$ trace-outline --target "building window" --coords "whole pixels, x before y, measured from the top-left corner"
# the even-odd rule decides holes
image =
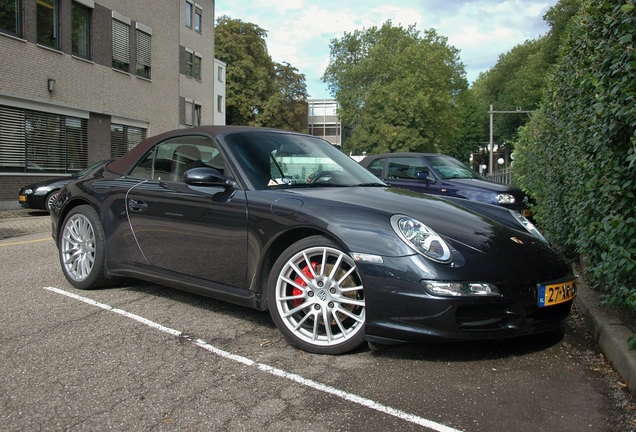
[[[195,102],[194,105],[194,111],[193,116],[194,126],[200,126],[201,124],[201,105]]]
[[[185,124],[189,126],[193,126],[193,105],[194,105],[193,101],[187,100],[185,102]]]
[[[192,19],[193,5],[190,1],[186,1],[185,8],[185,23],[187,27],[192,28]]]
[[[91,33],[90,29],[91,25],[91,9],[75,2],[72,2],[71,10],[72,40],[72,53],[73,55],[87,59],[91,59],[91,45],[90,37]]]
[[[142,128],[118,124],[111,124],[111,158],[119,158],[138,145],[146,136],[147,130]]]
[[[195,53],[194,60],[193,76],[195,79],[200,80],[201,78],[201,57],[199,56]]]
[[[202,10],[198,8],[195,8],[194,27],[194,28],[197,32],[201,32],[202,16]]]
[[[22,36],[21,21],[21,10],[22,8],[20,0],[0,0],[0,25],[0,32],[20,37]]]
[[[219,82],[223,82],[224,80],[224,70],[222,66],[218,66],[217,71],[217,78]]]
[[[200,54],[191,50],[187,47],[185,50],[185,75],[192,77],[198,80],[202,79],[201,78],[201,68],[202,58]]]
[[[185,61],[185,74],[188,76],[192,76],[194,68],[193,66],[194,60],[194,53],[186,48]]]
[[[59,8],[57,0],[36,0],[36,17],[37,39],[37,43],[41,45],[57,49],[59,48],[59,31],[58,14]]]
[[[150,29],[146,29],[149,31],[143,31],[138,28],[136,34],[136,75],[144,78],[151,79],[151,44],[152,38]],[[136,25],[140,28],[140,23]]]
[[[217,110],[219,113],[223,113],[224,104],[223,103],[223,96],[219,95],[217,97]]]
[[[130,20],[122,17],[124,19],[113,18],[112,23],[112,52],[113,50],[112,67],[115,69],[120,70],[125,72],[129,72],[130,56]]]
[[[0,106],[0,164],[0,171],[7,172],[68,173],[79,171],[87,166],[87,152],[88,144],[86,119],[68,116]]]
[[[185,99],[185,124],[189,126],[199,126],[201,123],[201,105],[197,100]]]

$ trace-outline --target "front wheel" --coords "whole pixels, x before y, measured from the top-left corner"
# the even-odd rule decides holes
[[[65,276],[71,285],[80,289],[92,289],[106,286],[111,281],[105,277],[105,254],[104,235],[101,223],[95,210],[91,206],[83,205],[72,209],[64,220],[59,238],[59,258]]]
[[[350,351],[364,342],[365,302],[362,281],[353,259],[330,240],[322,236],[312,236],[299,241],[288,248],[278,259],[272,269],[268,284],[268,296],[270,313],[277,327],[291,344],[305,351],[322,354],[340,354]]]
[[[52,208],[56,201],[58,190],[54,190],[47,195],[45,199],[44,205],[47,212],[50,212]]]

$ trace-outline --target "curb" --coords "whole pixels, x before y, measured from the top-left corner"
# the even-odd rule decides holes
[[[628,350],[628,340],[633,332],[621,322],[619,318],[613,315],[610,309],[601,306],[598,292],[583,284],[579,283],[574,303],[579,313],[584,319],[587,326],[599,346],[601,351],[609,361],[615,370],[625,382],[631,393],[636,395],[636,350]]]

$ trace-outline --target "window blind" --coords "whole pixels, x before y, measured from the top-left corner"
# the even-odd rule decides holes
[[[130,50],[130,39],[129,26],[119,20],[113,19],[112,22],[113,50],[113,60],[128,64],[130,63],[130,58],[129,54]]]

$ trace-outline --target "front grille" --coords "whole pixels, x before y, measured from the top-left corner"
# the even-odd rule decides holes
[[[570,312],[571,302],[541,308],[537,306],[535,302],[524,302],[523,306],[519,303],[500,305],[467,305],[459,307],[456,312],[456,322],[459,329],[469,332],[492,331],[507,329],[537,329],[553,327],[566,319]]]
[[[458,308],[456,314],[456,321],[459,328],[466,331],[489,331],[503,329],[507,327],[508,321],[516,315],[511,313],[506,305],[466,305]]]

